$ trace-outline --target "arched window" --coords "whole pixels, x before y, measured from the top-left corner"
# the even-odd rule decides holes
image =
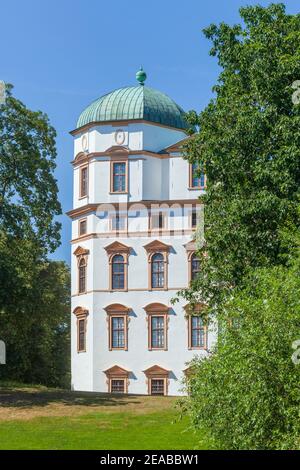
[[[80,259],[79,264],[79,283],[78,287],[79,293],[83,293],[86,292],[86,260],[84,257]]]
[[[124,277],[125,272],[124,257],[118,254],[112,257],[112,289],[115,290],[121,290],[125,288],[125,275]]]
[[[193,253],[191,257],[191,280],[194,280],[197,276],[200,271],[200,260],[197,255],[196,253]]]
[[[163,254],[159,253],[155,253],[152,257],[151,262],[151,287],[154,288],[164,288],[164,275],[165,277],[164,268],[164,258]]]

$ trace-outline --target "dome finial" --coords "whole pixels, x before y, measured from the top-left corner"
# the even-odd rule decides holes
[[[138,80],[143,87],[145,81],[147,77],[146,73],[144,71],[142,66],[141,66],[139,71],[136,74],[136,76],[137,82]]]

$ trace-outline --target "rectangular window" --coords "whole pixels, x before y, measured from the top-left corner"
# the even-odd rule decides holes
[[[196,188],[203,189],[205,186],[205,177],[204,173],[200,173],[200,171],[199,164],[195,163],[194,162],[191,166],[191,176],[190,185],[192,188]]]
[[[111,379],[111,393],[125,393],[125,380],[123,379]]]
[[[84,259],[81,259],[79,263],[79,267],[78,271],[79,273],[79,284],[78,289],[79,293],[85,293],[86,289],[86,263]]]
[[[196,228],[197,224],[197,213],[196,209],[194,209],[192,210],[191,219],[191,224],[192,228]]]
[[[87,220],[85,219],[79,221],[79,236],[85,235],[87,232]]]
[[[80,169],[80,197],[84,197],[87,196],[88,190],[88,168],[86,167],[84,167]]]
[[[118,214],[113,215],[111,219],[111,227],[112,231],[122,231],[126,230],[126,217],[123,215],[118,213]]]
[[[164,258],[162,254],[161,253],[157,253],[152,256],[151,263],[151,288],[154,289],[160,289],[164,288],[165,280],[165,267]]]
[[[151,348],[156,349],[164,349],[165,345],[165,321],[164,316],[155,316],[151,315]]]
[[[113,168],[112,173],[113,171],[112,178],[112,191],[115,192],[126,192],[126,162],[113,162],[112,165]]]
[[[205,326],[201,317],[192,316],[190,320],[191,324],[191,347],[194,348],[205,348],[206,345],[205,336],[206,335]]]
[[[151,379],[151,395],[164,395],[165,388],[164,385],[164,379]]]
[[[111,342],[112,348],[120,349],[124,349],[125,347],[125,324],[124,317],[112,317],[111,322]]]
[[[112,289],[115,290],[123,290],[125,287],[125,265],[124,258],[122,255],[118,254],[114,256],[113,256],[111,264],[112,285]]]
[[[157,212],[159,213],[152,213],[151,216],[151,229],[163,229],[165,224],[164,223],[164,216],[162,212]]]
[[[78,352],[85,351],[85,324],[86,320],[85,319],[81,319],[79,320],[78,321]]]

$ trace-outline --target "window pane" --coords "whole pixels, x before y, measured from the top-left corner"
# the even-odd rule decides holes
[[[85,349],[85,320],[79,320],[78,323],[78,350],[80,351],[84,351]]]
[[[197,214],[196,210],[193,210],[192,213],[192,226],[193,228],[197,226]]]
[[[164,379],[151,379],[151,395],[164,395]]]
[[[152,256],[151,271],[151,278],[152,288],[163,288],[164,286],[164,263],[163,256],[161,253],[157,253]]]
[[[86,268],[85,264],[81,262],[80,266],[79,267],[79,293],[84,293],[86,290]]]
[[[125,278],[124,274],[125,270],[124,263],[124,259],[122,255],[116,255],[113,257],[112,266],[112,289],[124,289],[125,283]]]
[[[151,216],[151,225],[152,229],[160,229],[164,228],[164,220],[163,213],[161,212],[157,213],[152,213]]]
[[[124,317],[114,317],[113,316],[111,326],[112,324],[112,347],[115,348],[124,348],[125,346],[125,336],[124,325],[125,325],[124,321]]]
[[[125,393],[125,380],[121,379],[112,379],[111,382],[111,392],[114,393]]]
[[[80,196],[82,197],[87,195],[87,168],[82,168],[81,171],[81,179],[80,192],[81,192]]]
[[[195,164],[192,164],[192,187],[196,187],[203,188],[205,185],[205,177],[204,173],[201,172],[200,174],[199,170],[199,166],[197,163],[193,163]]]
[[[162,316],[152,316],[151,319],[151,347],[154,348],[164,348],[165,335],[164,326],[164,317]]]
[[[191,346],[194,347],[205,347],[205,327],[203,321],[201,317],[191,317]]]
[[[193,256],[192,254],[191,265],[191,277],[193,281],[197,276],[200,271],[200,260],[195,253]]]
[[[79,227],[79,231],[80,235],[84,235],[86,233],[87,229],[87,222],[88,221],[85,220],[81,221]]]
[[[126,188],[126,165],[125,161],[120,163],[114,163],[113,166],[113,191],[116,192],[124,192]]]
[[[112,230],[125,230],[126,226],[126,218],[123,216],[118,215],[120,214],[116,214],[112,219]]]

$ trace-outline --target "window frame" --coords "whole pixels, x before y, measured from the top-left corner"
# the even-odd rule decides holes
[[[157,232],[162,231],[167,229],[167,215],[164,210],[150,210],[149,213],[149,230],[152,231]],[[158,218],[158,226],[155,226],[154,221],[157,216]],[[162,223],[161,227],[160,225],[160,219]]]
[[[187,327],[188,325],[187,331],[188,329],[188,349],[191,350],[203,350],[207,351],[208,347],[208,328],[207,324],[203,321],[203,325],[201,328],[204,332],[204,345],[202,346],[194,346],[192,342],[192,318],[195,317],[200,317],[199,313],[200,313],[203,308],[205,307],[204,304],[198,304],[194,310],[192,312],[189,304],[184,307],[185,312],[186,310]]]
[[[79,199],[82,199],[88,197],[89,189],[89,175],[88,166],[87,164],[79,167]],[[86,171],[86,176],[85,189],[85,193],[83,190],[83,172]]]
[[[109,351],[119,350],[118,351],[122,350],[127,351],[128,349],[128,330],[129,316],[130,308],[127,307],[121,304],[112,304],[104,308],[107,314],[108,332],[108,347]],[[113,318],[123,318],[124,343],[124,346],[120,347],[113,347]]]
[[[161,378],[151,378],[150,381],[150,392],[151,396],[164,396],[165,394],[165,390],[166,386],[165,385],[165,380],[167,379]],[[154,381],[158,382],[162,382],[162,393],[153,393],[153,387]]]
[[[127,194],[128,192],[128,159],[111,159],[110,164],[110,193],[113,194]],[[125,166],[124,179],[125,177],[125,189],[120,191],[118,191],[114,190],[114,166],[118,164],[124,164]]]
[[[156,252],[152,254],[151,259],[151,277],[150,281],[151,285],[151,290],[164,290],[165,286],[165,281],[166,271],[165,260],[163,254],[160,252]],[[158,276],[158,280],[159,279],[161,274],[163,276],[163,280],[162,285],[154,285],[153,281],[153,277],[154,275]],[[157,271],[154,271],[154,263],[159,263],[159,267],[161,268],[162,266],[162,269],[158,269]],[[161,259],[158,261],[153,259],[159,255]],[[158,283],[159,284],[160,280]]]
[[[148,258],[148,291],[158,290],[159,291],[164,290],[168,290],[168,258],[170,246],[158,240],[154,240],[143,247],[146,250]],[[163,255],[164,263],[164,283],[163,287],[157,288],[152,288],[152,256],[157,253],[161,253]]]
[[[85,258],[83,257],[82,256],[78,263],[78,294],[85,294],[87,290],[87,263]],[[83,282],[84,286],[84,289],[82,289],[81,283]],[[82,277],[82,270],[84,274]]]
[[[109,314],[109,349],[110,351],[117,350],[128,350],[128,314],[124,312],[124,313],[113,314]],[[117,347],[113,345],[113,320],[116,318],[122,318],[123,320],[124,343],[125,344],[121,347]]]
[[[127,393],[126,390],[126,379],[122,377],[119,378],[115,377],[114,377],[109,379],[110,381],[110,393],[113,394],[123,394]],[[123,382],[123,391],[114,391],[113,388],[113,383],[114,381]]]
[[[154,314],[156,313],[149,315],[149,323],[150,321],[149,328],[150,329],[149,342],[148,349],[151,350],[166,350],[166,342],[167,338],[166,331],[166,315],[164,314]],[[163,339],[163,343],[162,346],[154,345],[154,332],[158,333],[162,332]],[[153,320],[155,319],[162,319],[162,328],[161,325],[160,325],[155,328],[154,329]]]
[[[87,218],[85,217],[86,218],[79,219],[78,222],[78,237],[82,237],[86,235],[87,233]],[[84,223],[85,223],[85,227],[86,229],[84,233],[81,233],[81,224]]]
[[[189,163],[189,189],[192,190],[202,190],[206,189],[206,174],[204,173],[197,177],[199,180],[200,184],[196,186],[193,183],[194,178],[193,175],[194,171],[193,169],[193,165],[196,163]],[[203,175],[203,180],[204,178],[203,186],[201,183],[201,175]]]
[[[166,396],[168,395],[168,390],[170,371],[165,369],[160,366],[156,365],[155,365],[143,371],[146,376],[147,379],[148,395],[152,395],[152,381],[155,380],[162,380],[164,385],[164,391],[163,395]],[[152,396],[158,396],[160,395],[155,394]]]
[[[87,317],[89,313],[88,310],[85,309],[81,307],[76,307],[73,312],[75,314],[76,318],[76,333],[77,353],[83,353],[87,351]],[[80,324],[83,324],[83,332],[84,347],[82,348],[80,344]]]
[[[122,392],[112,392],[112,382],[113,380],[124,381],[124,394],[128,394],[129,379],[130,371],[126,370],[123,368],[117,365],[116,365],[112,367],[102,372],[104,372],[107,378],[108,393],[111,393],[118,394]]]
[[[169,313],[169,307],[163,304],[157,303],[153,303],[147,305],[144,309],[147,315],[148,339],[148,351],[168,351],[168,335]],[[162,347],[157,347],[153,346],[153,326],[152,321],[153,317],[159,317],[163,318],[163,336],[164,338]]]
[[[74,252],[73,254],[76,256],[77,260],[77,288],[76,295],[82,295],[87,293],[87,287],[88,275],[87,277],[88,260],[89,250],[84,248],[80,246],[78,246]],[[80,268],[82,267],[86,268],[85,269],[85,290],[83,291],[80,290]],[[81,265],[82,260],[84,264],[85,265],[81,266]]]
[[[124,255],[120,253],[117,253],[112,255],[111,260],[111,290],[114,291],[124,291],[125,289],[126,281],[125,277],[126,275],[125,270],[126,272],[126,263]],[[123,280],[123,287],[114,287],[114,276],[116,276],[117,274],[119,280],[119,277],[122,276]],[[114,266],[117,265],[122,265],[124,271],[115,273],[114,270]],[[118,262],[114,261],[117,257],[122,258],[122,262]]]
[[[190,281],[192,282],[196,277],[193,276],[194,273],[193,268],[193,261],[195,261],[196,260],[199,264],[199,268],[194,272],[199,273],[201,270],[201,261],[199,257],[197,255],[196,251],[195,251],[191,253],[190,260],[190,264],[189,262],[190,268]]]
[[[104,248],[107,253],[108,257],[108,268],[109,266],[108,274],[109,278],[108,282],[109,286],[109,291],[112,292],[119,292],[117,291],[123,292],[128,291],[128,262],[129,256],[131,249],[131,247],[125,245],[117,241],[115,241],[109,245]],[[124,260],[124,289],[113,289],[112,277],[113,275],[113,258],[117,255],[121,255]]]
[[[109,219],[110,221],[110,231],[114,233],[126,233],[127,231],[127,227],[128,223],[127,214],[121,214],[118,212],[115,213],[110,215]],[[123,220],[124,222],[124,228],[115,228],[113,227],[114,221],[115,219]]]
[[[191,209],[190,208],[188,212],[189,222],[189,228],[194,232],[197,228],[198,223],[199,225],[200,219],[201,209],[201,205],[196,205],[198,204],[194,205],[193,205]],[[196,225],[193,225],[193,214],[196,214]]]

